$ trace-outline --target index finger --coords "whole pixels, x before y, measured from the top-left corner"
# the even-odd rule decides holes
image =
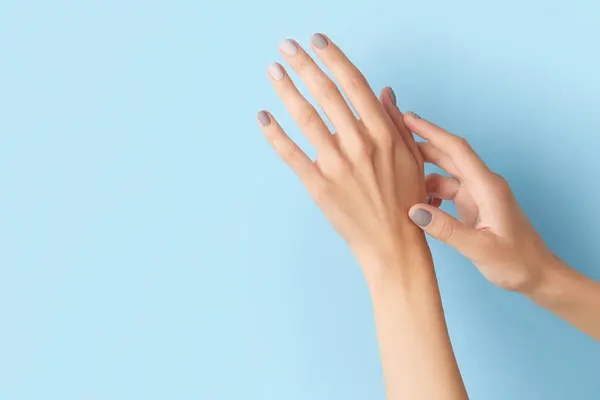
[[[410,112],[404,115],[405,122],[409,129],[418,136],[426,140],[431,144],[448,155],[458,170],[462,179],[470,180],[487,179],[492,173],[487,166],[475,152],[464,138],[452,134],[432,123],[419,117],[417,114]]]

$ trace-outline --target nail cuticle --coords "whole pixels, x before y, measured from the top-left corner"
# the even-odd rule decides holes
[[[312,36],[311,41],[311,43],[318,49],[323,49],[328,46],[328,42],[327,40],[322,34],[316,33]]]
[[[268,68],[270,76],[275,80],[280,80],[284,77],[284,73],[283,68],[280,64],[276,63],[271,63]]]
[[[410,214],[410,216],[411,220],[418,225],[423,228],[425,228],[431,223],[432,219],[432,214],[428,211],[424,209],[418,209],[414,211]]]
[[[261,126],[267,126],[270,124],[271,120],[268,114],[264,111],[260,111],[258,114],[258,119]]]
[[[296,55],[298,51],[298,47],[294,41],[289,39],[287,39],[280,45],[280,49],[287,55],[290,56],[294,56]]]
[[[396,96],[392,88],[390,86],[388,93],[390,99],[393,105],[394,105],[398,104],[395,102],[397,101]]]

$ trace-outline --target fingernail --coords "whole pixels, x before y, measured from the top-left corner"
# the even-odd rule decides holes
[[[261,126],[267,126],[270,124],[271,120],[268,114],[264,111],[260,111],[258,114],[258,119],[260,123]]]
[[[390,99],[392,103],[392,104],[396,105],[396,96],[392,88],[390,86],[388,93]]]
[[[297,54],[298,50],[298,48],[296,44],[293,40],[287,39],[280,45],[280,48],[285,54],[289,56],[293,56]]]
[[[410,217],[412,221],[418,225],[423,228],[427,227],[431,222],[432,220],[432,216],[430,212],[426,210],[422,209],[417,209],[410,213]]]
[[[328,46],[328,42],[327,39],[321,34],[317,33],[312,36],[311,41],[314,46],[319,49],[323,49]]]
[[[269,73],[271,77],[275,80],[280,80],[284,77],[284,73],[283,69],[281,65],[277,63],[271,63],[268,68]]]
[[[432,200],[433,200],[432,196],[427,196],[426,201],[427,204],[432,204]]]
[[[419,115],[414,112],[409,112],[408,114],[413,118],[418,119],[422,119]]]

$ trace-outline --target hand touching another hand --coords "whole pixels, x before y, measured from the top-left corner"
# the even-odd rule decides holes
[[[361,73],[346,57],[336,45],[323,35],[317,34],[310,40],[314,51],[332,73],[360,119],[357,119],[337,87],[296,42],[287,39],[280,47],[281,54],[303,81],[337,132],[333,136],[315,109],[299,92],[281,65],[272,63],[269,69],[271,83],[300,128],[317,151],[317,161],[313,162],[284,132],[272,115],[265,111],[258,113],[258,120],[266,137],[280,156],[297,174],[314,200],[341,236],[346,240],[360,264],[370,289],[388,399],[449,399],[463,400],[467,397],[448,337],[432,261],[423,232],[410,221],[408,210],[413,204],[424,201],[426,197],[422,159],[413,137],[404,124],[402,115],[395,105],[395,97],[391,89],[384,89],[380,102]],[[431,376],[436,376],[436,384],[431,386]]]
[[[259,113],[258,119],[266,137],[280,156],[297,174],[314,200],[340,234],[348,243],[363,266],[398,261],[398,257],[406,255],[407,247],[423,242],[422,234],[407,217],[410,206],[425,199],[423,163],[412,136],[404,125],[401,114],[385,111],[396,107],[392,89],[383,90],[381,103],[371,89],[365,78],[336,45],[323,35],[315,34],[311,42],[313,49],[335,77],[360,119],[356,118],[335,84],[294,40],[286,40],[280,47],[281,54],[303,81],[337,131],[333,136],[315,109],[300,93],[282,66],[275,63],[268,68],[271,83],[300,128],[318,152],[317,161],[313,162],[285,133],[272,116],[264,110]]]
[[[417,144],[425,162],[435,164],[449,173],[451,177],[433,174],[426,177],[427,192],[434,204],[418,204],[411,209],[410,214],[413,220],[432,236],[454,247],[473,261],[485,277],[494,284],[509,290],[524,292],[531,290],[544,279],[544,275],[554,262],[554,257],[520,208],[507,182],[500,176],[490,171],[465,140],[446,131],[412,113],[406,113],[405,123],[414,133],[428,141]],[[455,202],[460,221],[435,207],[436,199],[451,200]]]
[[[577,272],[553,254],[546,246],[519,206],[507,182],[500,176],[490,171],[465,140],[449,133],[412,113],[407,113],[404,117],[407,127],[427,141],[417,144],[424,161],[437,165],[452,176],[448,177],[432,174],[426,178],[427,193],[433,199],[433,204],[417,204],[411,208],[410,213],[412,220],[432,236],[454,247],[464,255],[472,260],[484,276],[491,282],[503,288],[525,294],[532,300],[560,316],[579,329],[600,341],[600,284]],[[436,199],[451,200],[455,203],[460,221],[435,207],[440,204]]]

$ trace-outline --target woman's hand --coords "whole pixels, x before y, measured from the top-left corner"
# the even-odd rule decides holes
[[[507,182],[500,176],[490,171],[464,139],[453,135],[412,113],[408,113],[404,116],[407,127],[428,142],[417,144],[424,161],[437,165],[453,177],[449,177],[433,174],[426,177],[426,189],[432,204],[417,204],[411,208],[410,215],[414,222],[432,236],[454,247],[467,257],[471,259],[488,280],[501,287],[522,293],[538,304],[554,313],[593,338],[600,341],[600,283],[577,272],[553,254],[546,246],[519,206]],[[440,199],[454,201],[461,221],[455,219],[437,208],[440,204]]]
[[[300,128],[318,152],[317,161],[313,162],[285,133],[270,113],[262,110],[258,115],[258,120],[266,137],[280,156],[300,178],[310,194],[338,232],[348,243],[362,265],[376,265],[398,261],[423,235],[407,217],[410,206],[425,199],[423,164],[413,137],[404,125],[401,112],[395,107],[395,97],[391,89],[384,89],[380,103],[365,78],[336,45],[323,35],[317,34],[312,37],[311,44],[315,52],[332,73],[360,118],[356,118],[335,84],[294,40],[286,40],[280,47],[281,54],[303,81],[337,131],[333,136],[315,109],[300,93],[282,66],[276,63],[270,65],[269,72],[271,83]]]
[[[430,399],[439,398],[463,400],[467,398],[448,337],[431,257],[423,233],[410,220],[408,214],[410,206],[426,199],[422,159],[412,135],[405,127],[402,115],[395,105],[395,97],[390,89],[384,89],[380,103],[361,73],[329,39],[317,33],[311,41],[314,51],[332,73],[360,119],[356,118],[337,87],[296,42],[287,39],[280,48],[282,55],[300,77],[337,131],[333,136],[315,109],[299,92],[281,65],[273,63],[268,69],[273,86],[301,129],[318,152],[317,161],[313,162],[286,134],[270,114],[262,110],[257,116],[266,137],[281,157],[298,175],[313,198],[335,228],[348,243],[362,267],[370,289],[388,399]],[[431,385],[431,376],[436,376],[436,385]]]
[[[414,133],[428,141],[417,144],[425,162],[434,163],[452,176],[448,177],[436,174],[428,175],[426,179],[427,192],[432,204],[418,204],[412,207],[410,213],[412,219],[428,234],[454,247],[464,255],[472,260],[486,278],[493,283],[503,288],[528,294],[538,288],[546,279],[547,275],[554,272],[557,260],[538,234],[521,209],[508,184],[502,177],[489,170],[465,140],[452,134],[412,113],[406,113],[404,122]],[[438,209],[440,199],[454,201],[461,222]]]

